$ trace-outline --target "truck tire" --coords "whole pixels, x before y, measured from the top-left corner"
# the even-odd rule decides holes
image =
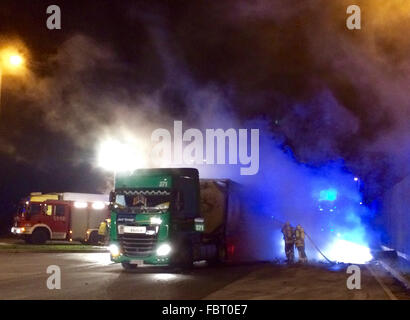
[[[92,231],[90,235],[88,240],[88,244],[93,245],[98,245],[99,243],[99,236],[98,231]]]
[[[138,266],[135,264],[131,264],[128,262],[122,262],[121,264],[124,269],[127,270],[133,270],[137,269]]]
[[[44,244],[49,238],[49,236],[48,231],[42,228],[38,228],[40,229],[35,229],[30,238],[30,243],[35,244]]]
[[[180,268],[184,270],[188,270],[192,268],[193,266],[193,251],[192,244],[190,243],[185,243],[178,247],[178,251],[173,260],[175,260],[174,261],[173,265],[178,268]]]

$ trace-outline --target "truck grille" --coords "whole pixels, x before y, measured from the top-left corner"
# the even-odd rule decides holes
[[[126,256],[145,257],[152,255],[156,245],[157,241],[157,235],[135,234],[124,234],[119,237],[120,244],[123,252]]]

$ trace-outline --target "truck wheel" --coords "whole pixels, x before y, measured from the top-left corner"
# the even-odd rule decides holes
[[[183,249],[179,252],[178,257],[177,266],[183,269],[187,270],[192,268],[193,266],[193,250],[192,245],[188,243],[180,247]]]
[[[32,234],[31,236],[30,243],[37,244],[44,244],[48,239],[49,238],[48,233],[46,230],[42,229],[36,229]]]
[[[98,245],[99,243],[99,238],[98,231],[92,231],[90,235],[88,240],[88,244],[94,245]]]
[[[135,264],[131,264],[128,262],[122,262],[121,264],[124,269],[127,270],[133,270],[137,269],[138,266]]]

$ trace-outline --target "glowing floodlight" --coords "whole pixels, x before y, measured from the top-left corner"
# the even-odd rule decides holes
[[[146,167],[146,160],[145,151],[142,145],[134,141],[127,143],[123,143],[117,140],[113,139],[109,139],[100,144],[98,151],[98,166],[110,171],[116,172],[127,171],[132,171],[136,169]]]

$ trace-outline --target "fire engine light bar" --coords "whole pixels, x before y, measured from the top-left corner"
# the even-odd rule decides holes
[[[101,210],[105,208],[105,204],[102,202],[95,202],[92,204],[92,208],[96,210]]]
[[[74,205],[75,208],[85,208],[87,207],[87,203],[85,202],[75,202]]]

